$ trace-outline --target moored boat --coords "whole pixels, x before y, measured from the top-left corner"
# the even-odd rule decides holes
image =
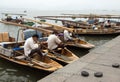
[[[80,39],[73,39],[73,41],[69,41],[65,42],[65,45],[68,46],[76,47],[81,48],[90,49],[95,47],[96,46],[92,44]]]
[[[96,29],[98,30],[90,29],[76,29],[76,34],[83,35],[119,35],[120,33],[120,29],[112,28],[106,28],[108,29],[105,28],[103,29]]]
[[[37,69],[51,72],[56,70],[63,67],[61,66],[63,65],[61,65],[55,61],[51,59],[48,57],[44,56],[44,58],[40,58],[40,56],[38,55],[33,56],[33,59],[32,57],[31,61],[26,57],[25,57],[23,49],[24,48],[20,46],[22,46],[24,42],[17,42],[3,41],[5,40],[3,39],[7,37],[2,37],[3,38],[0,37],[1,42],[0,45],[0,57],[12,62],[16,63],[20,65],[27,66],[32,68],[36,68]],[[1,33],[0,35],[2,36],[5,34]],[[8,33],[5,35],[8,36]],[[9,37],[8,40],[10,40]]]
[[[37,16],[37,18],[39,18],[49,20],[61,21],[63,25],[64,26],[69,28],[70,30],[71,28],[74,29],[74,33],[76,34],[83,35],[119,35],[120,33],[120,25],[119,21],[117,21],[119,18],[119,15],[96,15],[92,14],[88,15],[84,15],[80,14],[80,16],[78,13],[78,15],[62,16],[63,17],[72,18],[72,17],[76,18],[80,18],[87,19],[86,22],[81,21],[83,20],[77,21],[70,20],[66,19],[68,20],[63,19],[59,19],[62,17],[60,16],[55,17],[57,16]],[[104,19],[107,18],[105,19],[109,18],[108,20],[112,21],[111,22],[111,26],[110,28],[106,28],[104,25],[104,24],[107,20]],[[116,21],[114,20],[111,19],[113,18],[117,19]]]
[[[66,48],[62,49],[60,48],[59,47],[57,51],[53,51],[45,50],[43,51],[48,53],[48,55],[47,56],[51,58],[64,63],[67,64],[71,63],[79,59],[80,58],[76,56],[76,55]]]

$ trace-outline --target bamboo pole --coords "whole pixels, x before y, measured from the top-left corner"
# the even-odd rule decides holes
[[[9,24],[9,25],[13,25],[25,28],[32,29],[44,32],[47,34],[51,34],[52,32],[52,31],[40,28],[37,28],[25,25],[15,23],[4,21],[0,21],[0,23]]]
[[[67,31],[73,32],[75,30],[71,28],[69,28],[62,26],[57,25],[48,23],[47,22],[43,22],[36,20],[25,18],[25,20],[26,20],[39,23],[42,24],[48,25],[54,27],[56,27],[58,29],[69,30]]]

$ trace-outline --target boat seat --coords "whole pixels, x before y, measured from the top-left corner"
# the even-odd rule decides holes
[[[16,56],[15,59],[22,60],[23,60],[27,57],[23,55],[19,56]]]

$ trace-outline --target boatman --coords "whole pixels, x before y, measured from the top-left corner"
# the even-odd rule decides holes
[[[68,30],[64,30],[64,39],[65,43],[67,41],[72,41],[72,36],[71,38],[70,34]]]
[[[56,49],[61,47],[62,49],[64,47],[62,42],[57,35],[58,35],[58,33],[55,29],[53,33],[54,34],[49,35],[47,42],[48,44],[48,49],[53,50],[58,50]]]
[[[24,19],[21,15],[19,18],[19,23],[22,24],[24,23]]]
[[[34,35],[26,40],[24,46],[24,50],[25,56],[30,57],[31,58],[34,54],[35,53],[39,54],[41,58],[43,56],[41,50],[40,45],[39,47],[38,40],[39,36],[35,34],[36,35]]]
[[[106,20],[108,21],[105,21],[104,26],[106,28],[110,28],[111,26],[110,20]]]

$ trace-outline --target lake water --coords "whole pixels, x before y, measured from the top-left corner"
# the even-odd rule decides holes
[[[0,82],[35,82],[40,79],[46,76],[51,73],[49,73],[44,71],[39,70],[26,67],[15,64],[5,60],[1,58],[0,59]],[[70,12],[75,13],[95,13],[102,14],[100,13],[104,14],[105,13],[110,14],[108,13],[115,14],[119,14],[119,11],[113,11],[115,12],[109,11],[98,11],[100,12],[94,11],[85,11],[81,10],[83,11],[28,11],[28,13],[27,11],[28,17],[32,17],[40,15],[60,15],[62,13],[72,13]],[[79,36],[79,38],[83,39],[95,45],[97,46],[95,47],[100,47],[98,46],[102,45],[107,42],[116,37],[117,36]],[[18,29],[20,29],[15,27],[17,26],[5,25],[0,23],[0,32],[9,32],[10,34],[10,36],[17,37]],[[81,57],[91,51],[91,50],[87,51],[89,50],[74,48],[69,48],[71,51],[80,57]],[[17,13],[15,12],[20,13],[24,12],[22,11],[24,10],[6,10],[2,9],[1,11],[0,9],[0,13],[6,12],[9,13],[7,12]],[[1,14],[0,17],[3,17]],[[93,50],[95,49],[91,49]]]

